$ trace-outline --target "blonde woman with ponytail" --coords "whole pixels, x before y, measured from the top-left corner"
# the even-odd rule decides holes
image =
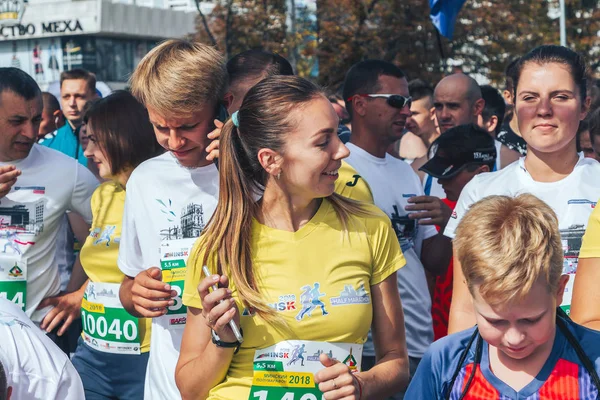
[[[220,140],[220,185],[218,206],[204,233],[196,243],[189,260],[183,299],[188,313],[175,380],[184,399],[297,399],[381,399],[405,388],[408,380],[408,359],[405,340],[403,313],[397,288],[396,271],[406,263],[389,219],[374,206],[354,201],[333,193],[341,161],[350,153],[337,137],[338,117],[322,91],[310,82],[294,76],[273,76],[262,81],[248,92],[239,111],[224,125]],[[371,327],[377,351],[378,364],[367,372],[358,372],[362,346]],[[229,321],[242,328],[243,342],[238,342]],[[213,275],[206,277],[201,270],[205,264]]]

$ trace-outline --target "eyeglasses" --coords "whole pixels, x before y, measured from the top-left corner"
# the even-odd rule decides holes
[[[393,94],[357,94],[347,99],[347,101],[351,101],[354,96],[366,97],[371,98],[385,98],[388,105],[392,107],[401,109],[407,106],[410,108],[412,101],[412,97],[405,97],[401,95]]]

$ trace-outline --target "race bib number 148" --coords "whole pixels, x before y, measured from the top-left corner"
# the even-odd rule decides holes
[[[335,359],[347,365],[351,371],[359,372],[363,346],[359,344],[335,343],[290,340],[292,341],[281,342],[268,348],[256,351],[254,361],[253,383],[251,389],[249,400],[323,400],[323,395],[314,379],[314,374],[324,368],[319,359],[321,354],[326,354],[331,358]]]

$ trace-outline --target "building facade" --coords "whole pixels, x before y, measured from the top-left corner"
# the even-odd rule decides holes
[[[29,73],[44,90],[58,80],[61,72],[74,68],[84,68],[96,73],[98,80],[106,82],[112,89],[122,88],[133,70],[148,51],[161,41],[170,38],[181,38],[193,33],[195,28],[195,19],[198,14],[194,0],[126,0],[122,2],[103,0],[31,0],[25,3],[24,11],[20,24],[15,26],[0,26],[0,67],[17,67]],[[210,12],[212,4],[202,2],[203,11]]]

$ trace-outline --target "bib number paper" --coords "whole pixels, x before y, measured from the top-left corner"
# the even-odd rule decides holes
[[[164,318],[168,318],[169,327],[182,329],[185,325],[187,316],[187,307],[183,305],[182,298],[186,273],[186,264],[192,247],[196,240],[194,237],[188,239],[168,240],[160,247],[160,260],[162,272],[162,278],[164,282],[170,284],[172,289],[176,291],[177,296],[173,298],[175,302],[173,306],[168,307],[167,313]]]
[[[0,258],[0,297],[4,298],[16,304],[24,311],[26,311],[27,279],[27,262],[19,257],[4,256]]]
[[[130,315],[123,307],[119,298],[119,284],[89,282],[82,303],[81,314],[83,329],[83,338],[86,343],[97,350],[104,352],[118,354],[140,354],[140,343],[138,323],[138,319]]]
[[[314,374],[324,368],[318,357],[323,353],[347,365],[353,373],[360,371],[363,344],[332,343],[307,341],[289,340],[261,350],[256,351],[253,364],[254,368],[253,379],[249,400],[322,400],[323,396],[314,380]]]

